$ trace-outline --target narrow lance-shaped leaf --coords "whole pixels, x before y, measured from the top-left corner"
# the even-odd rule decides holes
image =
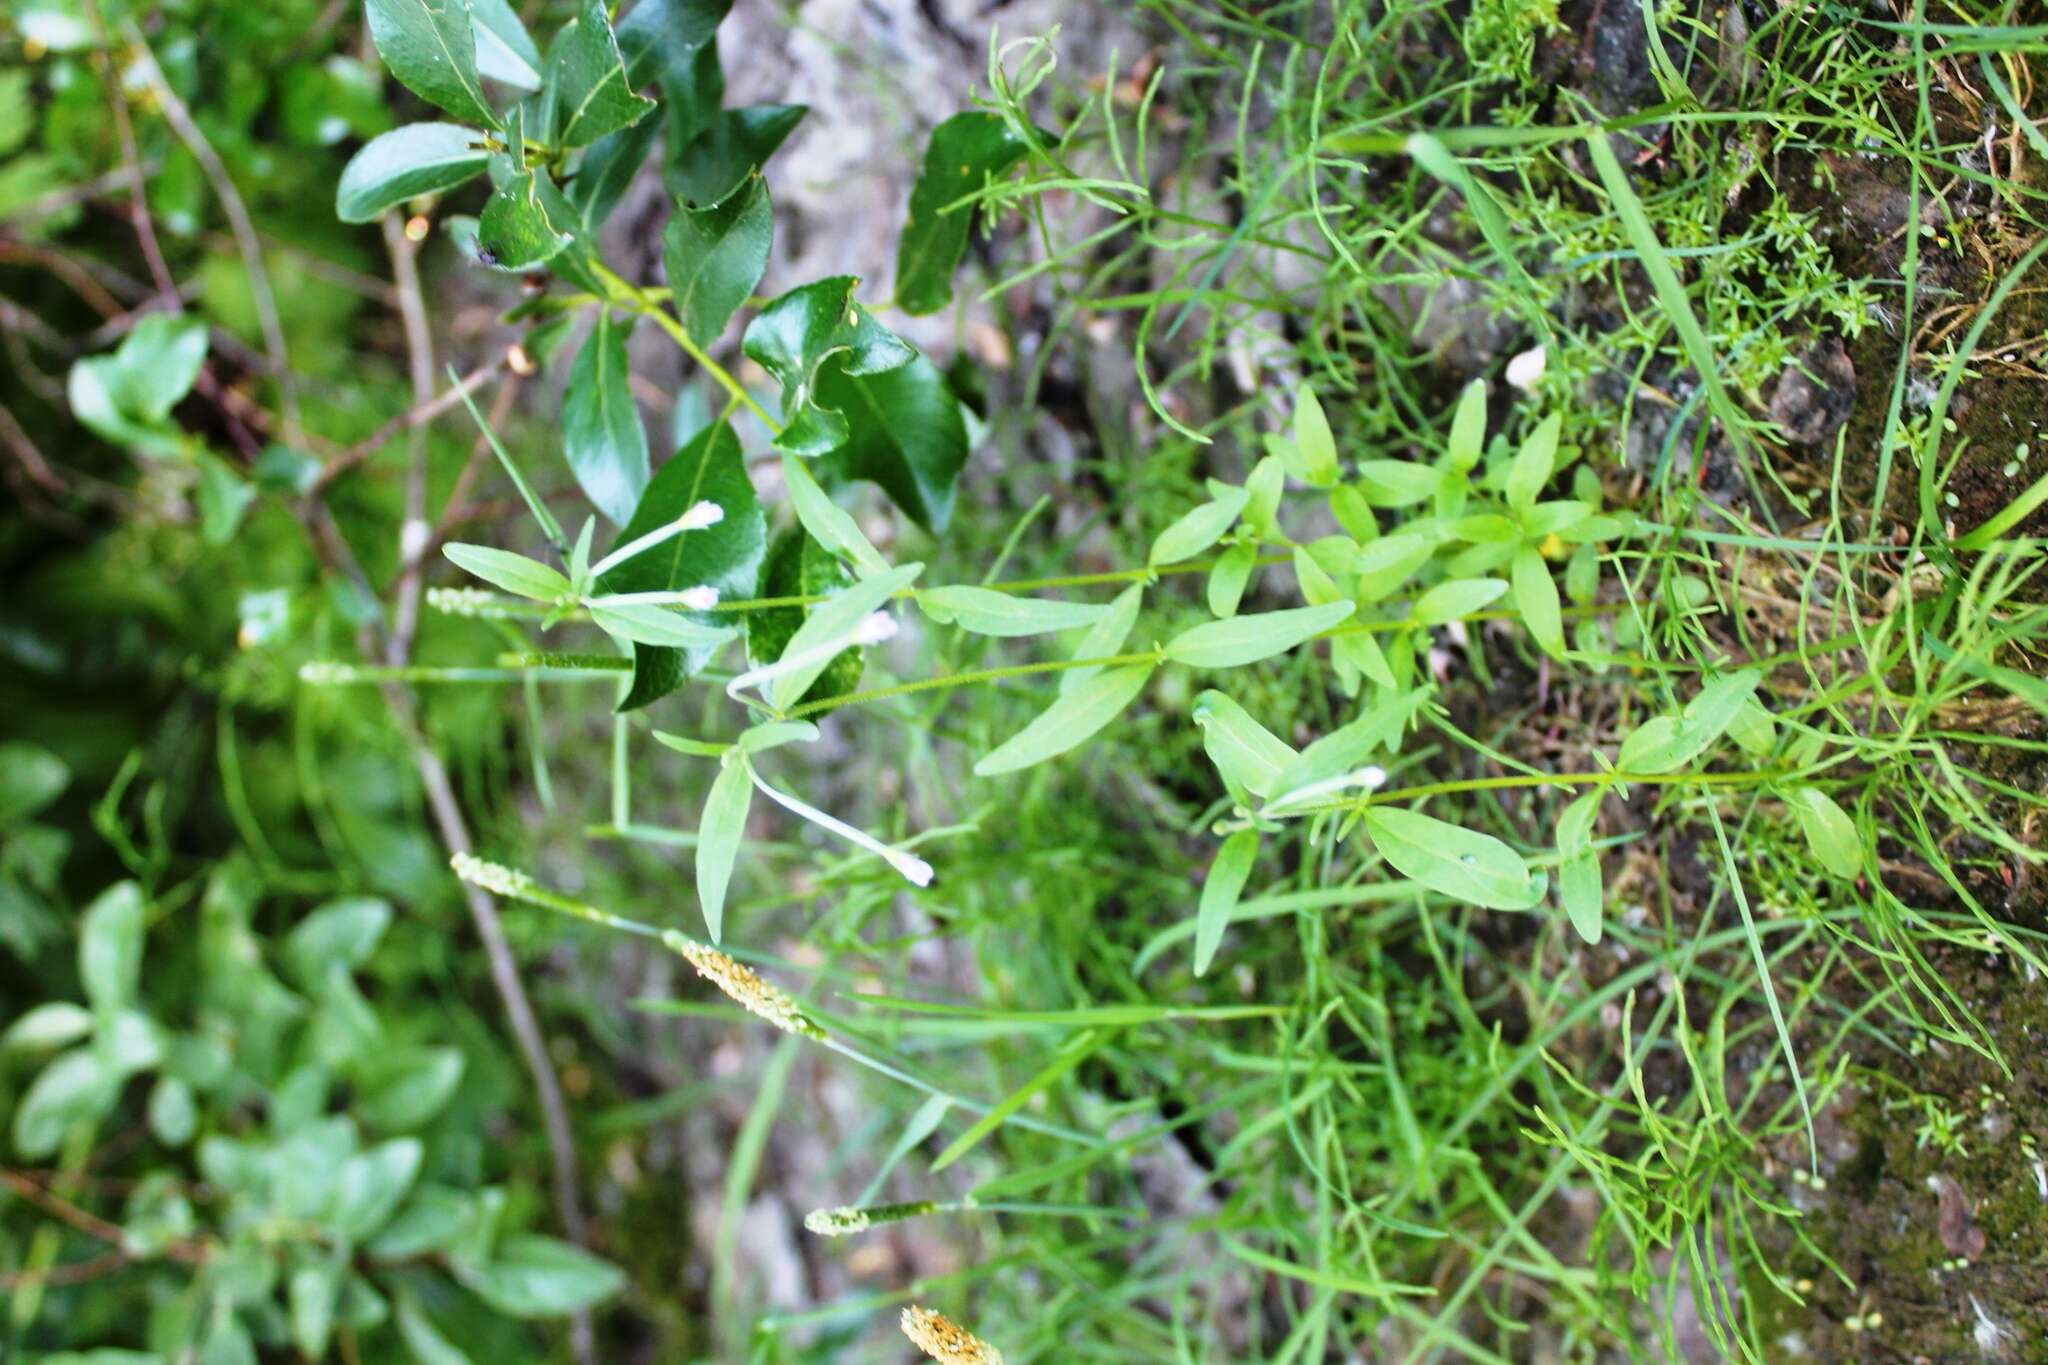
[[[1193,968],[1197,977],[1205,974],[1213,959],[1257,857],[1259,836],[1256,830],[1242,830],[1232,834],[1224,841],[1211,865],[1199,899],[1197,911]]]
[[[1197,696],[1192,717],[1202,732],[1205,750],[1227,784],[1262,799],[1274,794],[1284,774],[1298,757],[1296,750],[1265,728],[1232,698],[1211,688]]]
[[[1257,567],[1258,553],[1255,545],[1240,543],[1231,546],[1219,556],[1207,579],[1205,597],[1211,614],[1219,618],[1229,618],[1236,614],[1252,572]]]
[[[1562,420],[1561,415],[1553,413],[1540,424],[1522,444],[1509,468],[1506,484],[1506,494],[1510,507],[1526,513],[1551,477],[1554,465]]]
[[[1330,488],[1338,477],[1338,461],[1333,435],[1319,400],[1307,383],[1297,389],[1292,426],[1292,439],[1287,448],[1292,451],[1296,463],[1289,471],[1312,487]]]
[[[1460,472],[1468,471],[1476,466],[1483,452],[1486,418],[1486,395],[1484,381],[1475,380],[1466,385],[1454,414],[1446,448],[1446,462],[1449,468]]]
[[[1238,519],[1249,499],[1248,490],[1233,487],[1226,489],[1210,501],[1189,511],[1163,530],[1155,539],[1148,554],[1148,566],[1153,567],[1178,563],[1200,554],[1216,542]]]
[[[1066,602],[978,587],[961,585],[923,590],[916,599],[923,613],[939,624],[956,624],[971,633],[994,637],[1019,637],[1087,626],[1102,616],[1107,608],[1101,604]]]
[[[782,463],[786,487],[800,523],[819,544],[834,555],[851,561],[857,573],[863,578],[887,571],[889,565],[861,530],[854,518],[835,503],[799,457],[784,452]]]
[[[1397,871],[1443,895],[1486,908],[1521,911],[1536,905],[1546,891],[1543,877],[1531,874],[1523,858],[1499,839],[1412,811],[1389,807],[1370,807],[1363,820],[1374,845]]]
[[[994,776],[1027,768],[1079,746],[1121,714],[1142,691],[1154,668],[1150,663],[1108,669],[1061,696],[1009,740],[977,762],[974,770],[977,776]]]
[[[1341,601],[1328,604],[1239,617],[1197,625],[1168,642],[1164,649],[1168,659],[1198,667],[1217,668],[1244,666],[1283,653],[1348,619],[1354,607],[1350,601]]]
[[[744,834],[753,788],[743,758],[722,764],[708,795],[700,823],[695,858],[696,888],[711,943],[721,941],[723,909],[730,878]]]
[[[944,211],[1010,170],[1026,154],[1026,145],[1005,120],[992,113],[973,111],[955,114],[934,128],[912,196],[896,260],[896,301],[907,313],[920,316],[942,309],[952,298],[951,279],[965,253],[976,208],[970,204]]]
[[[1461,618],[1484,609],[1508,591],[1509,584],[1501,579],[1458,579],[1439,584],[1418,598],[1412,608],[1412,619],[1423,625],[1437,625]]]
[[[379,135],[360,148],[343,170],[336,190],[336,214],[343,222],[365,223],[417,196],[453,188],[484,172],[489,162],[489,152],[477,144],[477,137],[470,129],[447,123],[413,123]]]
[[[459,567],[503,590],[532,600],[552,603],[566,599],[572,592],[571,582],[558,571],[547,565],[520,555],[490,547],[458,543],[443,545],[443,554]]]
[[[773,678],[770,695],[775,710],[785,711],[797,702],[855,634],[862,622],[886,603],[898,591],[909,586],[921,573],[924,565],[915,562],[853,584],[814,610],[784,649],[780,662],[795,664]]]
[[[614,323],[609,310],[600,309],[597,322],[572,367],[563,403],[563,439],[568,462],[586,496],[612,522],[622,525],[631,519],[650,481],[648,443],[630,387],[626,343],[631,324]]]
[[[769,260],[773,227],[772,207],[765,181],[755,178],[738,194],[716,206],[695,211],[679,206],[663,231],[664,258],[674,306],[687,334],[699,345],[710,345],[724,330],[733,315],[759,284]]]
[[[1144,588],[1142,584],[1133,584],[1122,592],[1094,622],[1076,645],[1072,657],[1078,659],[1112,657],[1121,651],[1135,625],[1142,603]],[[1062,693],[1069,692],[1100,672],[1101,664],[1063,670],[1057,686]]]
[[[1558,889],[1568,920],[1584,941],[1597,945],[1602,935],[1603,899],[1601,868],[1598,854],[1591,846],[1592,829],[1605,793],[1598,789],[1580,796],[1564,808],[1557,821],[1556,833],[1559,858]]]
[[[371,36],[384,62],[398,80],[426,100],[466,122],[496,129],[501,124],[483,96],[477,65],[477,44],[467,0],[367,0],[366,13]]]
[[[1562,655],[1565,647],[1559,594],[1547,564],[1534,546],[1525,545],[1517,551],[1511,567],[1511,579],[1516,606],[1532,636],[1543,650],[1554,657]]]

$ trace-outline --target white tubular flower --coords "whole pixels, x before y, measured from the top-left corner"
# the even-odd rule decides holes
[[[747,1011],[786,1032],[821,1041],[827,1036],[824,1030],[806,1017],[790,996],[729,955],[671,929],[661,933],[662,944],[689,960],[698,973]]]
[[[677,536],[687,532],[705,529],[723,520],[724,510],[719,504],[706,500],[694,504],[676,519],[615,549],[590,568],[591,579],[600,578],[611,569]]]
[[[1387,776],[1385,770],[1377,765],[1368,766],[1302,786],[1272,799],[1263,809],[1263,813],[1271,815],[1283,814],[1300,808],[1322,797],[1354,788],[1376,789],[1385,783]]]
[[[1511,358],[1505,370],[1505,383],[1524,393],[1531,393],[1544,376],[1547,366],[1547,353],[1544,346],[1538,345]]]
[[[504,898],[527,898],[537,890],[537,883],[530,875],[505,866],[487,861],[468,853],[457,853],[450,860],[451,867],[460,880]]]
[[[900,1321],[901,1329],[909,1340],[928,1356],[946,1365],[1004,1365],[1000,1351],[954,1323],[942,1314],[916,1306],[904,1308]]]
[[[935,876],[931,865],[918,856],[885,844],[864,832],[770,785],[749,767],[749,774],[758,790],[775,802],[802,818],[880,857],[901,875],[919,887],[929,886]]]
[[[689,609],[699,611],[710,611],[716,608],[720,599],[719,590],[708,585],[700,585],[682,590],[679,598],[681,605]]]
[[[740,673],[726,684],[727,695],[737,698],[739,693],[749,688],[761,687],[779,677],[836,657],[847,648],[876,644],[893,637],[899,626],[888,612],[878,611],[865,618],[851,630],[835,638]]]
[[[895,637],[900,627],[896,618],[887,612],[877,611],[863,620],[853,633],[852,643],[863,646],[879,645]]]
[[[676,522],[677,529],[683,532],[706,529],[721,522],[725,514],[722,506],[714,501],[702,500],[692,505]]]

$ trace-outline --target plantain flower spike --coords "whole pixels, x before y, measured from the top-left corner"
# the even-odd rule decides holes
[[[901,1324],[904,1334],[925,1354],[945,1365],[1004,1365],[1000,1351],[936,1312],[912,1305],[902,1311]]]
[[[826,1037],[824,1030],[803,1015],[793,999],[751,969],[725,953],[670,929],[662,933],[662,943],[691,962],[696,971],[746,1010],[786,1032],[821,1041]]]
[[[451,859],[451,867],[460,880],[504,898],[528,898],[538,887],[531,875],[463,853],[456,853]]]

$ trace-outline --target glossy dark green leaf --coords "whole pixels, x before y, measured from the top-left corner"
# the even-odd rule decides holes
[[[776,445],[801,455],[819,455],[842,445],[849,436],[847,420],[836,410],[824,406],[818,390],[821,368],[832,359],[846,376],[872,375],[907,365],[917,353],[876,320],[853,299],[854,277],[833,277],[795,288],[769,304],[750,322],[743,337],[743,352],[781,382],[785,424]]]
[[[540,172],[530,169],[515,173],[494,192],[479,218],[477,233],[478,256],[484,263],[512,270],[522,270],[548,262],[573,241],[573,235],[555,223],[545,207],[539,185]]]
[[[469,0],[475,34],[477,66],[481,76],[524,91],[537,90],[541,84],[539,51],[508,0]]]
[[[649,117],[597,140],[585,150],[575,175],[563,192],[586,233],[596,232],[609,217],[661,134],[661,120]]]
[[[555,142],[564,147],[583,147],[608,134],[635,124],[655,109],[655,102],[636,94],[629,83],[622,53],[613,33],[603,0],[586,0],[575,17],[564,26],[547,55],[546,90],[555,102]]]
[[[713,40],[718,27],[731,8],[732,0],[638,0],[617,26],[616,38],[626,63],[629,86],[637,89],[652,81],[666,85],[677,73],[690,67]]]
[[[717,590],[722,598],[738,600],[753,595],[765,549],[765,519],[744,465],[739,442],[729,426],[721,422],[708,428],[656,471],[616,543],[621,545],[670,523],[699,501],[715,501],[724,513],[722,520],[706,529],[680,534],[632,558],[605,574],[599,586],[604,593],[674,591],[703,584]],[[709,651],[689,651],[635,644],[633,682],[620,710],[634,709],[665,696],[705,663]],[[710,612],[691,617],[707,627],[729,624]]]
[[[581,488],[596,508],[617,525],[631,519],[649,482],[650,468],[647,437],[630,388],[626,344],[631,324],[614,322],[609,311],[601,309],[595,326],[572,366],[564,396],[562,415],[564,452]]]
[[[910,202],[896,260],[896,302],[913,316],[937,312],[951,300],[951,279],[966,250],[976,208],[971,205],[945,210],[1011,169],[1026,154],[1026,145],[999,115],[972,110],[951,116],[934,128]]]
[[[854,581],[841,563],[802,526],[778,534],[763,565],[757,595],[766,598],[801,596],[830,597]],[[781,659],[789,643],[811,613],[812,606],[791,605],[752,611],[746,615],[748,656],[756,667]],[[858,684],[863,668],[863,651],[856,645],[837,655],[797,702],[803,704],[827,701],[851,691]]]
[[[759,283],[768,265],[773,233],[772,205],[766,183],[755,177],[743,190],[715,207],[692,211],[679,205],[663,232],[664,260],[676,313],[692,339],[702,346],[713,342]]]
[[[470,129],[447,123],[414,123],[381,134],[363,146],[345,166],[336,191],[336,214],[343,222],[365,223],[416,196],[446,190],[474,178],[486,169],[490,157]]]
[[[844,441],[818,462],[822,477],[831,480],[859,479],[877,483],[907,515],[933,533],[943,532],[949,521],[956,487],[969,453],[969,435],[962,407],[936,368],[921,355],[898,367],[856,376],[842,370],[836,361],[827,364],[815,384],[819,411],[832,410],[847,425]]]
[[[681,156],[665,173],[664,187],[688,207],[703,209],[722,203],[755,176],[808,112],[807,105],[763,105],[718,111],[698,130]]]
[[[400,82],[434,105],[468,123],[494,128],[501,124],[483,95],[478,72],[476,39],[468,0],[365,0],[370,35],[386,65]]]

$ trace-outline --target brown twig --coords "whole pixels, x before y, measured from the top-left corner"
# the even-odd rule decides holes
[[[417,245],[406,238],[396,215],[386,215],[382,227],[392,261],[415,401],[404,427],[411,433],[405,511],[401,534],[403,566],[396,590],[394,620],[382,653],[388,664],[402,668],[410,659],[423,576],[422,549],[433,533],[426,519],[427,476],[424,422],[462,397],[474,381],[481,384],[505,363],[503,356],[480,368],[440,398],[435,397],[432,337],[416,265]],[[557,1215],[568,1240],[586,1246],[589,1232],[581,1209],[574,1138],[562,1092],[491,895],[465,883],[464,895],[509,1025],[530,1074],[548,1138]],[[405,732],[440,840],[452,856],[473,853],[472,840],[443,763],[418,726],[412,693],[393,682],[384,687],[385,700]],[[594,1330],[587,1309],[571,1316],[571,1347],[580,1365],[595,1365]]]
[[[239,249],[265,345],[279,391],[289,439],[297,443],[304,428],[275,298],[252,221],[226,167],[178,94],[167,82],[144,35],[132,20],[124,24],[124,35],[137,51],[137,67],[157,99],[166,121],[199,163],[227,217]]]
[[[311,491],[314,496],[322,494],[338,479],[361,464],[398,435],[431,421],[460,404],[463,398],[481,387],[505,367],[503,356],[473,369],[456,384],[390,420],[369,436],[347,448],[327,463],[315,480]]]
[[[60,494],[68,490],[66,484],[51,468],[34,443],[7,407],[0,405],[0,441],[6,445],[31,479],[46,491]]]
[[[112,41],[97,0],[87,0],[86,8],[101,49],[94,64],[111,111],[122,153],[122,172],[129,188],[129,217],[158,292],[174,306],[178,291],[157,237],[147,203],[146,181],[124,93],[117,82],[109,78],[113,57]]]
[[[11,1170],[0,1170],[0,1183],[17,1196],[77,1230],[118,1247],[124,1243],[124,1233],[120,1227],[59,1196],[34,1179]],[[206,1251],[203,1245],[193,1242],[178,1241],[168,1244],[164,1254],[174,1259],[195,1263],[205,1259]]]

